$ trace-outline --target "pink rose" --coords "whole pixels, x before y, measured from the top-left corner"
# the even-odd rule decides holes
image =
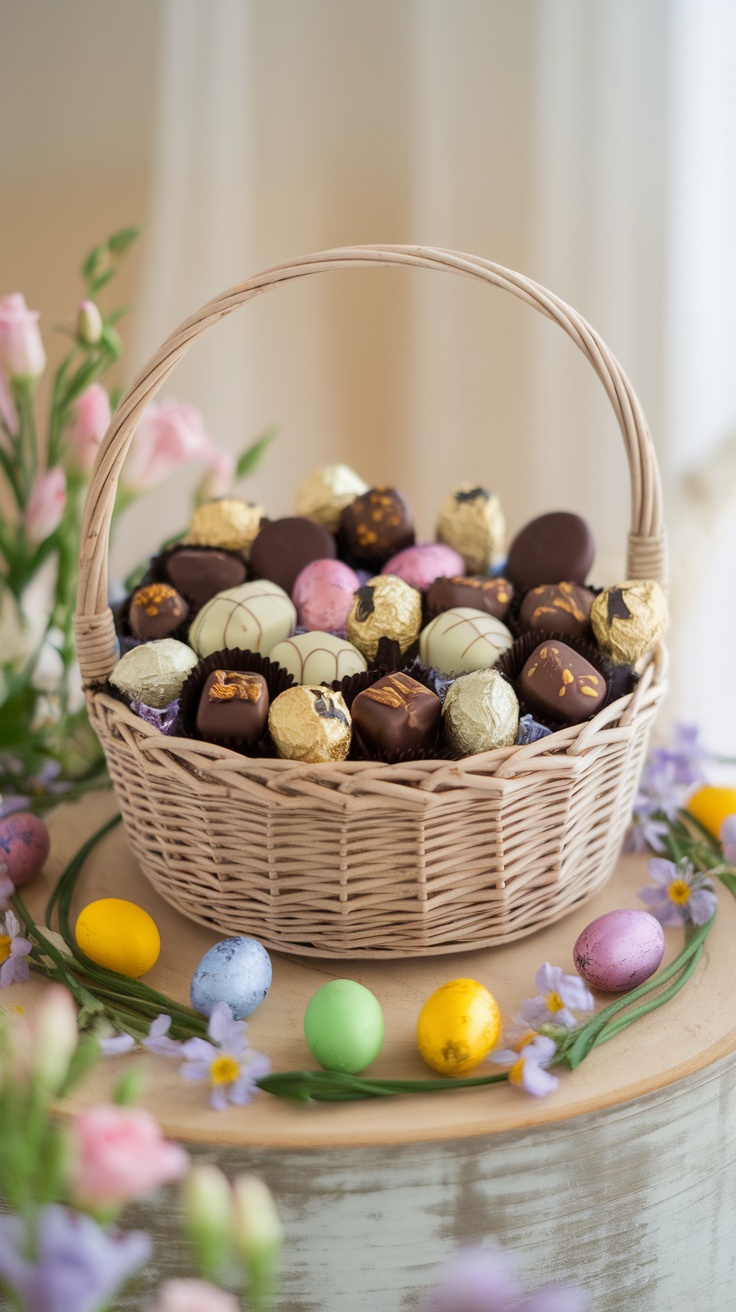
[[[4,370],[0,368],[0,418],[11,436],[16,437],[19,432],[19,419],[8,377]]]
[[[132,492],[142,492],[159,484],[181,464],[202,461],[210,462],[215,454],[215,448],[211,437],[204,427],[203,417],[195,407],[171,401],[159,405],[151,404],[142,417],[132,441],[123,472],[123,482],[126,489]]]
[[[0,365],[11,378],[39,378],[45,367],[46,359],[38,324],[39,312],[29,312],[22,294],[15,293],[0,300]]]
[[[116,1206],[140,1197],[161,1185],[180,1178],[188,1168],[188,1157],[180,1146],[164,1139],[154,1118],[144,1108],[111,1106],[96,1107],[79,1114],[75,1120],[73,1134],[74,1156],[71,1182],[72,1194],[79,1204],[92,1208]]]
[[[32,544],[39,544],[49,537],[60,524],[66,505],[66,476],[63,469],[56,466],[37,478],[31,491],[24,515],[24,526],[27,539]]]
[[[239,1312],[240,1305],[232,1295],[221,1290],[206,1282],[195,1280],[177,1280],[166,1282],[159,1292],[159,1297],[153,1312]]]
[[[111,417],[111,408],[108,393],[99,383],[94,383],[85,390],[74,404],[70,426],[68,430],[69,450],[73,464],[82,472],[88,473],[92,468],[100,442],[110,423]]]

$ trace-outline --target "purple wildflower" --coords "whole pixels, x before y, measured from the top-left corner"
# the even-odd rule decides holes
[[[725,862],[730,865],[736,865],[736,814],[728,816],[723,822],[720,831],[720,840],[722,845],[724,858]]]
[[[489,1055],[489,1060],[496,1064],[507,1067],[509,1071],[509,1082],[538,1098],[554,1091],[559,1085],[559,1078],[548,1073],[547,1068],[556,1054],[557,1046],[552,1038],[529,1031],[512,1049],[496,1049]]]
[[[591,1012],[594,1008],[594,998],[578,975],[565,975],[561,967],[553,967],[546,962],[537,972],[534,981],[539,993],[535,998],[524,1000],[520,1006],[520,1014],[524,1021],[535,1030],[545,1023],[572,1029],[579,1023],[572,1013],[571,1008],[584,1012]]]
[[[21,925],[13,911],[7,910],[4,917],[4,923],[0,924],[0,984],[0,988],[5,988],[17,983],[27,982],[29,976],[29,965],[25,959],[32,949],[32,943],[26,938],[21,936]]]
[[[116,1056],[125,1054],[133,1050],[136,1046],[136,1042],[132,1035],[124,1032],[102,1037],[97,1036],[99,1047],[103,1056]]]
[[[653,760],[672,766],[675,784],[683,788],[688,788],[698,783],[706,782],[708,777],[704,766],[711,758],[711,754],[699,740],[699,730],[696,725],[678,722],[673,727],[671,747],[656,748],[652,755]]]
[[[172,1021],[171,1017],[165,1014],[161,1014],[150,1024],[148,1036],[142,1040],[142,1045],[150,1051],[158,1055],[167,1056],[180,1056],[183,1046],[182,1042],[170,1038],[168,1034]]]
[[[15,893],[15,886],[5,872],[7,871],[7,865],[3,864],[0,867],[0,908],[4,909],[7,905],[8,901]]]
[[[425,1312],[584,1312],[589,1305],[588,1294],[577,1285],[564,1285],[548,1286],[525,1296],[519,1285],[516,1257],[494,1244],[459,1252],[446,1263],[441,1272],[439,1286]]]
[[[646,904],[649,910],[663,926],[678,926],[689,922],[698,926],[707,923],[715,913],[717,900],[711,881],[697,871],[685,858],[676,863],[662,858],[655,858],[649,861],[649,873],[656,886],[642,889],[638,895]]]
[[[15,1293],[26,1312],[94,1312],[108,1304],[119,1289],[150,1257],[151,1245],[148,1236],[140,1232],[107,1232],[90,1216],[75,1213],[57,1204],[48,1204],[38,1213],[36,1233],[36,1261],[31,1263],[26,1256],[26,1235],[24,1221],[15,1215],[0,1218],[0,1275]]]
[[[234,1020],[230,1008],[224,1003],[217,1003],[209,1019],[208,1033],[213,1042],[196,1037],[183,1042],[181,1053],[186,1059],[179,1069],[183,1077],[194,1080],[210,1080],[212,1087],[210,1105],[217,1110],[223,1110],[229,1102],[239,1105],[248,1103],[255,1093],[257,1080],[270,1073],[271,1065],[267,1057],[249,1048],[246,1022]]]

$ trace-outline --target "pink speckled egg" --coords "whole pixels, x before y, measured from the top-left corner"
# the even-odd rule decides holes
[[[607,992],[625,992],[638,986],[656,972],[662,961],[665,945],[664,932],[658,920],[648,912],[636,909],[612,910],[597,918],[584,929],[573,947],[573,961],[578,972],[591,987]]]
[[[309,630],[344,633],[348,614],[353,601],[353,594],[360,586],[360,581],[356,573],[344,563],[330,559],[320,559],[311,562],[304,567],[295,581],[291,597],[296,607],[299,625]]]
[[[395,555],[383,566],[382,573],[397,576],[420,591],[426,591],[437,578],[462,576],[465,572],[465,563],[463,557],[452,548],[442,543],[433,543],[410,546]]]
[[[24,812],[16,812],[0,820],[0,872],[4,873],[17,888],[26,884],[40,871],[48,856],[50,848],[50,837],[45,823],[35,814]]]

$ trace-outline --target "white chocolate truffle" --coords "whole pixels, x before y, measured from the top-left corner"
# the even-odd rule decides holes
[[[357,497],[368,491],[368,486],[353,469],[344,464],[332,464],[311,471],[300,485],[295,498],[295,510],[298,515],[308,516],[321,524],[332,532],[336,532],[339,527],[341,511]]]
[[[197,663],[197,657],[188,645],[171,638],[165,638],[136,646],[124,654],[116,664],[110,675],[110,683],[131,699],[156,709],[162,709],[177,697],[190,671]]]
[[[277,644],[270,652],[270,659],[277,662],[291,674],[297,684],[310,684],[331,683],[367,669],[367,661],[353,644],[328,632],[312,631],[296,635]]]
[[[276,584],[265,579],[248,582],[216,594],[198,613],[189,630],[189,641],[199,656],[203,657],[224,649],[232,648],[247,649],[268,657],[273,647],[292,633],[296,623],[296,610],[287,593]]]
[[[423,628],[419,640],[421,661],[447,675],[455,675],[491,667],[512,644],[513,638],[507,627],[495,617],[469,607],[457,607],[442,613]]]

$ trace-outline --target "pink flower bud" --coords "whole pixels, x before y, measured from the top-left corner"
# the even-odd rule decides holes
[[[230,453],[223,450],[215,449],[207,471],[197,488],[196,496],[198,502],[202,503],[227,496],[231,489],[235,470],[235,459]]]
[[[79,342],[88,345],[93,345],[99,342],[103,332],[103,323],[101,314],[96,304],[90,300],[83,300],[78,307],[76,330],[76,335]]]
[[[122,484],[128,492],[139,493],[158,485],[181,464],[203,461],[210,462],[216,450],[210,435],[206,430],[201,414],[194,406],[170,401],[160,405],[152,404],[143,415],[132,441],[123,471]]]
[[[66,504],[66,476],[63,469],[57,466],[36,478],[25,510],[24,523],[26,537],[31,544],[39,544],[51,535],[58,526],[62,518]]]
[[[92,383],[73,404],[71,422],[68,432],[69,451],[73,465],[82,472],[88,473],[92,468],[100,442],[109,425],[111,417],[111,408],[108,393],[99,383]]]
[[[19,432],[19,417],[7,375],[4,370],[0,368],[0,418],[11,436],[16,437]],[[0,445],[3,440],[0,436]]]
[[[187,1155],[180,1146],[164,1139],[154,1118],[142,1108],[102,1105],[82,1112],[75,1119],[72,1137],[72,1153],[71,1188],[74,1198],[80,1205],[91,1208],[114,1207],[141,1197],[163,1184],[179,1178],[186,1173],[189,1163]]]
[[[0,365],[12,379],[36,379],[42,374],[46,363],[45,353],[38,325],[39,312],[29,312],[22,294],[15,293],[0,300]]]
[[[233,1295],[217,1288],[209,1283],[198,1280],[177,1280],[166,1281],[160,1291],[154,1312],[239,1312],[240,1305]]]
[[[44,1090],[52,1094],[59,1091],[66,1077],[71,1059],[77,1047],[78,1037],[76,1010],[70,993],[62,985],[52,984],[47,989],[31,1025],[31,1074]]]

